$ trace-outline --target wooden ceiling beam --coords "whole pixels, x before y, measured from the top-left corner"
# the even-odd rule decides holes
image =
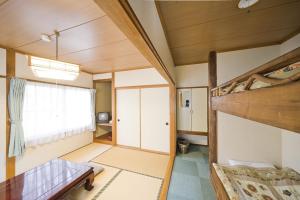
[[[154,47],[143,28],[139,22],[135,14],[126,0],[94,0],[97,4],[111,19],[127,37],[136,47],[140,52],[158,71],[171,85],[175,85],[175,81],[172,78],[166,67],[159,56]]]

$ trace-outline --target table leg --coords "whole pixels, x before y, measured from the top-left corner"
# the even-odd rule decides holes
[[[87,178],[85,184],[85,188],[87,191],[91,191],[94,187],[93,185],[94,179],[94,172],[90,174]]]

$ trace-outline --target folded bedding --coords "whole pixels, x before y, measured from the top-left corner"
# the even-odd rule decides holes
[[[300,62],[297,62],[282,68],[266,74],[263,75],[268,78],[279,79],[279,80],[288,78],[298,73],[300,73]],[[270,85],[272,84],[257,80],[254,80],[252,84],[249,89],[252,90],[267,87],[272,86]],[[243,81],[243,82],[238,83],[230,93],[235,93],[245,91],[245,87],[247,83],[247,81]],[[230,85],[221,89],[220,94],[221,96],[227,94],[230,89]]]
[[[226,191],[228,195],[231,200],[296,200],[300,200],[300,174],[294,170],[289,168],[278,169],[274,168],[257,168],[246,166],[238,165],[240,166],[226,166],[215,164],[213,165],[219,178],[223,184]]]

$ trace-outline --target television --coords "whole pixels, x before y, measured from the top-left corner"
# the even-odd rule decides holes
[[[99,123],[109,123],[110,119],[110,113],[108,112],[99,112],[98,114],[97,112],[96,118],[96,122]]]

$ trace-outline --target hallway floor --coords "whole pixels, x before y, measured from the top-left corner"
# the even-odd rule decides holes
[[[195,145],[190,145],[189,153],[185,154],[180,154],[178,153],[175,159],[168,195],[168,200],[215,200],[215,193],[209,177],[208,154],[208,147],[206,147]]]

